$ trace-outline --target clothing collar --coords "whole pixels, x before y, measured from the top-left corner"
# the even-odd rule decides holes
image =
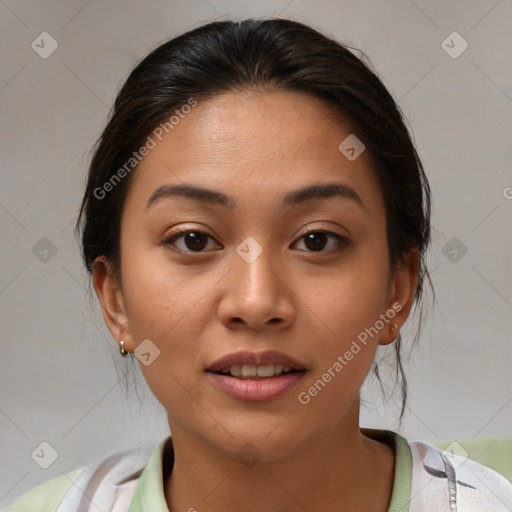
[[[164,493],[164,471],[168,477],[174,463],[174,452],[171,436],[167,436],[156,448],[144,470],[140,476],[139,481],[130,505],[129,512],[168,512],[168,509]]]
[[[366,436],[389,445],[393,448],[395,455],[394,479],[391,499],[388,512],[408,512],[410,508],[411,482],[412,474],[412,455],[407,440],[395,432],[388,430],[383,430],[364,428],[360,428],[361,432]]]

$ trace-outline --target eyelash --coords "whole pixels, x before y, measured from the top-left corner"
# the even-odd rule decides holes
[[[313,233],[320,233],[330,235],[337,240],[338,248],[328,251],[305,251],[314,254],[328,253],[343,249],[350,244],[349,240],[346,238],[333,232],[321,229],[316,229],[307,232],[297,240],[301,240]],[[174,242],[178,239],[189,233],[195,233],[203,235],[213,239],[209,234],[203,231],[195,229],[183,229],[185,230],[177,231],[162,241],[164,245],[174,245]],[[206,251],[185,251],[177,248],[178,251],[188,255],[189,254],[201,254]]]

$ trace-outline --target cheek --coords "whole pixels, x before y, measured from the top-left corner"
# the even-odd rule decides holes
[[[199,283],[186,273],[180,272],[167,261],[164,254],[157,249],[153,251],[131,251],[123,263],[123,286],[131,336],[136,347],[145,339],[149,339],[157,346],[160,353],[154,363],[149,366],[140,365],[146,379],[151,388],[153,382],[157,382],[155,375],[159,373],[158,379],[169,380],[169,374],[183,381],[196,363],[197,356],[200,352],[197,331],[201,321],[197,316],[202,314],[203,296],[208,286],[197,289]]]
[[[372,329],[382,312],[385,279],[369,274],[357,279],[353,273],[347,276],[339,275],[334,286],[332,282],[309,308],[318,311],[321,321],[315,329],[316,333],[314,344],[315,363],[309,378],[298,391],[297,400],[311,412],[310,416],[320,418],[334,425],[341,419],[356,398],[371,369],[377,349],[378,337]]]
[[[172,340],[172,331],[184,326],[178,322],[193,309],[193,305],[197,301],[196,294],[190,287],[190,280],[166,259],[165,249],[158,247],[147,247],[140,244],[134,248],[124,247],[122,272],[123,286],[130,327],[136,344],[145,338],[153,338],[161,343],[166,342],[169,336]]]
[[[186,390],[194,389],[193,373],[192,369],[201,363],[196,359],[200,353],[199,338],[194,334],[197,330],[196,323],[199,304],[197,295],[184,280],[174,276],[172,280],[156,268],[147,265],[141,268],[126,291],[128,298],[127,306],[130,329],[136,347],[144,340],[148,339],[155,344],[158,355],[150,365],[145,365],[142,359],[138,361],[143,377],[155,397],[166,410],[180,411],[189,409],[190,396]]]
[[[343,391],[335,384],[329,386],[333,393],[339,392],[351,394],[355,393],[366,377],[374,358],[378,342],[380,329],[383,325],[380,317],[386,310],[387,282],[388,278],[386,248],[374,246],[357,252],[327,278],[316,282],[315,286],[318,291],[305,302],[309,305],[305,310],[315,323],[317,355],[317,364],[314,370],[315,380],[330,370],[337,377],[331,379],[338,383],[343,382]],[[329,380],[330,376],[325,374],[325,380]],[[314,283],[309,283],[310,290]]]
[[[388,274],[386,257],[372,256],[384,253],[377,248],[367,251],[370,256],[366,256],[358,251],[326,279],[312,298],[311,307],[325,322],[333,335],[337,337],[340,341],[355,337],[364,329],[374,324],[381,313],[385,313],[386,303]],[[316,288],[320,287],[317,281]]]

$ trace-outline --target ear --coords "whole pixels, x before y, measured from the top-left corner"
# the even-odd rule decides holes
[[[407,254],[404,262],[400,264],[391,280],[386,311],[395,312],[395,316],[392,319],[389,314],[390,321],[382,331],[379,340],[379,345],[387,345],[393,342],[397,337],[401,328],[407,320],[411,309],[418,280],[420,260],[418,248],[415,247]],[[397,325],[397,329],[392,328],[393,323]]]
[[[125,307],[123,293],[120,284],[113,274],[110,263],[102,255],[93,262],[93,282],[96,293],[100,301],[105,322],[109,330],[117,343],[124,339],[124,348],[129,352],[133,352],[135,346],[132,339]]]

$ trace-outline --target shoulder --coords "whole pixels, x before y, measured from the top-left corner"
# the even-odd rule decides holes
[[[418,504],[425,502],[426,510],[430,510],[429,505],[442,506],[446,503],[453,502],[460,506],[460,510],[466,510],[487,512],[491,510],[495,512],[510,511],[512,503],[512,483],[500,473],[470,458],[468,453],[455,453],[451,449],[443,450],[433,445],[418,441],[407,441],[411,452],[412,462],[411,497],[418,493]]]
[[[9,507],[6,512],[54,512],[58,506],[64,495],[73,482],[85,468],[80,468],[73,471],[54,478],[42,483],[31,489],[21,496],[13,503]]]

